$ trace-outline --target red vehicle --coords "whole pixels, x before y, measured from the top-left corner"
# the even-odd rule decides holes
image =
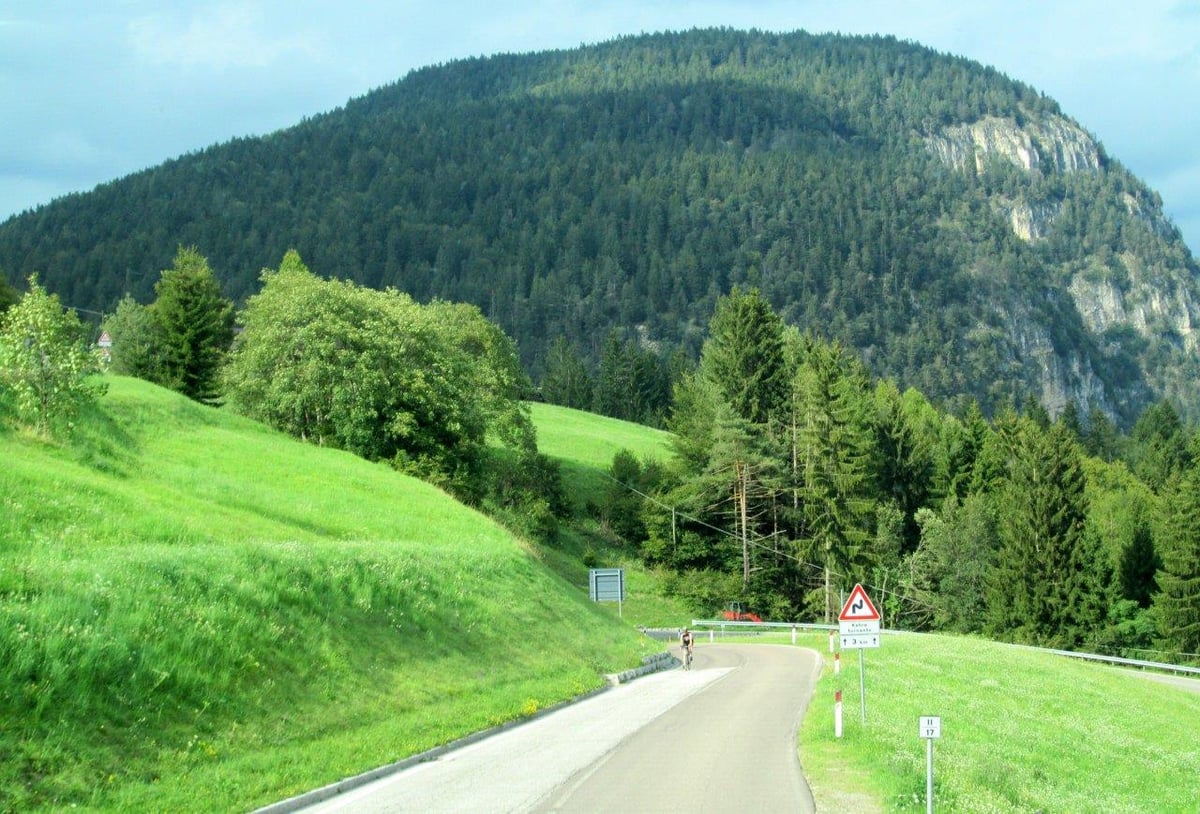
[[[756,622],[760,623],[763,621],[761,617],[754,613],[749,611],[741,602],[736,601],[730,603],[723,612],[723,618],[728,621],[739,621]]]

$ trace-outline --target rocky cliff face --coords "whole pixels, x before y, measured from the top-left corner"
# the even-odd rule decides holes
[[[1049,331],[1039,325],[1030,308],[997,304],[1013,361],[1040,383],[1043,404],[1054,415],[1071,399],[1084,411],[1096,406],[1114,416],[1127,405],[1113,404],[1096,365],[1105,365],[1103,353],[1114,350],[1111,338],[1127,328],[1157,350],[1152,353],[1178,356],[1183,371],[1200,348],[1200,284],[1185,257],[1151,260],[1131,251],[1091,255],[1085,267],[1065,268],[1060,287],[1053,286],[1072,302],[1081,324],[1092,336],[1100,355],[1093,359],[1075,352],[1067,358],[1055,352]],[[1052,116],[1022,124],[1011,118],[987,117],[972,123],[953,125],[925,138],[926,148],[945,164],[961,172],[979,174],[993,161],[1004,161],[1029,174],[1104,172],[1107,159],[1090,135],[1063,116]],[[993,194],[991,204],[1022,240],[1035,244],[1051,233],[1062,206],[1058,200],[1032,200],[1013,194]],[[1157,196],[1143,189],[1138,195],[1123,191],[1118,202],[1130,218],[1158,240],[1170,240],[1175,231],[1163,214]],[[1172,380],[1167,379],[1145,383],[1164,393],[1181,392],[1192,385]]]
[[[954,125],[926,138],[927,147],[945,163],[959,170],[981,172],[988,160],[998,157],[1028,171],[1047,169],[1062,172],[1100,169],[1102,162],[1100,150],[1091,137],[1079,127],[1061,116],[1053,116],[1041,121],[1022,125],[1012,118],[986,117],[970,124]]]
[[[1069,288],[1079,314],[1089,329],[1098,334],[1117,326],[1129,326],[1142,336],[1165,338],[1178,343],[1187,353],[1195,352],[1200,341],[1200,318],[1194,286],[1175,284],[1162,285],[1166,281],[1160,276],[1157,282],[1135,255],[1127,254],[1113,260],[1129,275],[1122,286],[1109,275],[1092,273],[1077,274],[1070,279]]]

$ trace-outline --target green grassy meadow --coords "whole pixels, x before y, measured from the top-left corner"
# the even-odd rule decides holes
[[[1158,683],[1127,671],[977,639],[945,636],[884,634],[880,649],[865,650],[866,726],[862,725],[857,652],[844,652],[841,675],[835,678],[824,634],[811,644],[826,656],[824,675],[801,728],[800,756],[822,811],[925,811],[926,743],[919,737],[918,722],[922,715],[940,715],[942,736],[934,744],[936,810],[959,812],[1059,812],[1063,814],[1182,813],[1200,811],[1200,745],[1195,736],[1200,716],[1200,694]],[[844,735],[840,741],[834,737],[834,690],[843,689]]]
[[[657,646],[617,620],[614,609],[587,601],[586,586],[572,585],[545,565],[539,552],[435,488],[347,454],[301,444],[258,425],[136,380],[113,377],[100,409],[85,417],[72,444],[55,445],[8,430],[0,437],[0,810],[242,811],[358,773],[596,688],[606,673],[634,666]]]
[[[627,422],[559,406],[535,402],[530,404],[534,422],[537,428],[539,449],[559,462],[569,497],[576,505],[585,505],[593,496],[606,490],[611,482],[607,476],[615,454],[626,449],[642,460],[653,459],[666,462],[672,455],[669,433]]]

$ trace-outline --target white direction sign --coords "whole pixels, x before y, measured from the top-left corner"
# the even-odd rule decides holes
[[[880,615],[860,584],[856,584],[839,615],[839,638],[842,649],[879,648]]]

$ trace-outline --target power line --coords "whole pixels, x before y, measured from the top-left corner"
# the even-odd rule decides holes
[[[662,509],[669,509],[672,513],[672,517],[680,516],[686,520],[741,542],[740,538],[734,533],[687,514],[679,512],[677,508],[639,490],[631,485],[618,480],[606,472],[600,472],[604,477]],[[819,573],[825,573],[825,567],[805,560],[794,553],[761,544],[758,538],[747,541],[757,549],[769,552],[793,561],[798,564],[815,570]],[[873,593],[893,596],[903,602],[929,610],[935,610],[934,606],[924,601],[878,586],[868,583]],[[848,579],[848,575],[829,569],[830,575],[843,580]]]

